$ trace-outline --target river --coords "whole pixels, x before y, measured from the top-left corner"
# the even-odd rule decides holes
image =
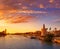
[[[40,41],[41,40],[32,39],[19,35],[8,35],[4,37],[0,37],[0,49],[60,49],[60,44],[59,44],[53,43],[55,44],[51,43],[48,43]]]

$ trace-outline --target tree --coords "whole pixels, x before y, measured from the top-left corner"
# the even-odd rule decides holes
[[[47,34],[44,38],[45,41],[52,42],[53,38],[54,40],[54,35],[50,33],[51,34]]]

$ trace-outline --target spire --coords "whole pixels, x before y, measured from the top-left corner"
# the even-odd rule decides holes
[[[43,29],[45,29],[45,24],[43,24]]]
[[[51,27],[50,26],[49,31],[51,31]]]

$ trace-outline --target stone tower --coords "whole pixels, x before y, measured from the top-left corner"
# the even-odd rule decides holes
[[[46,36],[47,32],[47,28],[45,28],[45,24],[43,24],[43,28],[41,30],[41,36]]]

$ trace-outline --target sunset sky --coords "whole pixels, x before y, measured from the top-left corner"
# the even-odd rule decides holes
[[[0,31],[4,30],[6,27],[7,31],[7,32],[12,33],[19,32],[23,32],[36,31],[41,29],[43,24],[47,24],[46,25],[47,28],[51,27],[53,30],[56,26],[56,28],[60,29],[60,0],[0,0]]]

